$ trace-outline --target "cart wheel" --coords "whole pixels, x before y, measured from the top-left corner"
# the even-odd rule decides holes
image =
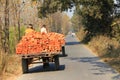
[[[32,63],[33,62],[33,58],[29,58],[28,61],[28,65]]]
[[[62,46],[62,55],[65,56],[66,56],[65,51],[65,46]]]
[[[59,70],[59,56],[57,54],[54,58],[55,64],[55,70]]]
[[[49,58],[42,58],[43,62],[43,68],[45,69],[49,67]]]
[[[22,58],[22,69],[23,73],[27,73],[28,71],[28,59],[26,59]]]

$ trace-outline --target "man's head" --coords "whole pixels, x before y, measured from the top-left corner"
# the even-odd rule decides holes
[[[46,28],[46,27],[45,23],[42,27]]]
[[[27,28],[29,28],[33,29],[33,25],[31,24],[29,24]]]

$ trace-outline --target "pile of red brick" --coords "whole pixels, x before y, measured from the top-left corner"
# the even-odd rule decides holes
[[[41,34],[40,32],[34,32],[36,31],[29,33],[22,37],[22,38],[18,44],[17,43],[16,50],[16,54],[39,54],[43,52],[48,53],[59,53],[61,50],[62,45],[66,44],[65,43],[64,36],[65,35],[53,32],[45,34]]]

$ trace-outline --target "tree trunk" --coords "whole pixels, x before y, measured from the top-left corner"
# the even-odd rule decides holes
[[[0,18],[0,52],[2,49],[2,35],[3,37],[2,32],[2,25],[1,16]]]
[[[20,32],[20,25],[21,27],[20,22],[20,10],[18,13],[18,37],[19,41],[21,37]],[[20,9],[20,8],[19,7],[19,9]]]
[[[9,53],[9,0],[6,0],[5,5],[5,25],[3,30],[4,32],[4,51],[5,53]]]

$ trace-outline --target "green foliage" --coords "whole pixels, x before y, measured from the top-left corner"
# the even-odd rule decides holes
[[[83,20],[82,21],[85,26],[86,30],[88,30],[90,33],[95,34],[107,34],[111,32],[111,26],[110,26],[112,22],[112,18],[111,15],[113,12],[113,0],[43,0],[43,2],[42,7],[37,8],[39,9],[39,17],[46,17],[47,14],[50,14],[55,12],[59,10],[60,11],[64,11],[69,9],[73,7],[74,6],[76,7],[76,11],[79,12],[77,13],[83,17]]]
[[[38,7],[39,13],[38,11],[38,15],[41,19],[43,17],[47,17],[48,14],[54,13],[58,11],[66,11],[69,9],[67,8],[72,8],[73,6],[73,1],[71,0],[43,0],[42,6],[40,7]]]
[[[10,53],[14,53],[15,51],[16,40],[15,39],[15,34],[14,27],[10,27],[10,29],[9,34],[10,32],[9,37],[9,41]]]
[[[112,25],[112,37],[115,38],[119,43],[120,41],[120,24],[119,20],[120,20],[119,18],[115,18]]]
[[[115,37],[117,40],[118,41],[120,42],[120,25],[115,26],[117,27],[113,27],[113,29],[112,33],[113,37]]]
[[[82,24],[82,17],[78,14],[75,12],[71,20],[74,31],[76,32],[80,31]]]
[[[21,26],[20,31],[21,38],[25,33],[25,28],[26,30],[25,26]]]
[[[10,27],[9,34],[9,41],[10,53],[13,54],[15,53],[15,48],[18,42],[18,33],[19,32],[15,31],[14,27]],[[21,27],[21,32],[20,30],[21,36],[22,37],[24,35],[25,27]],[[16,34],[17,32],[17,36]]]
[[[72,22],[74,27],[75,31],[78,31],[80,29],[81,21],[84,26],[85,30],[89,32],[86,33],[86,40],[88,40],[88,41],[94,36],[102,34],[106,35],[111,36],[112,29],[111,25],[113,21],[114,17],[112,16],[114,7],[114,0],[43,0],[42,5],[41,7],[38,7],[39,12],[38,13],[39,17],[45,17],[49,14],[56,13],[54,12],[61,11],[68,11],[66,10],[73,8],[71,7],[75,6],[76,10],[75,14],[74,14]],[[79,17],[83,16],[82,17],[82,18]],[[76,13],[77,11],[77,15]]]
[[[81,0],[80,3],[82,6],[77,7],[77,11],[81,16],[82,14],[83,19],[83,23],[85,26],[86,30],[87,30],[92,33],[94,34],[98,33],[99,34],[103,33],[102,34],[110,33],[111,31],[111,26],[110,26],[112,22],[112,18],[111,15],[113,12],[113,1],[111,0]]]
[[[100,35],[103,34],[101,35],[106,35],[111,36],[112,32],[112,30],[113,30],[111,25],[114,19],[112,15],[113,13],[113,0],[80,0],[79,2],[75,4],[76,6],[76,10],[72,19],[73,19],[72,22],[75,29],[76,31],[76,29],[79,30],[79,27],[75,26],[78,25],[80,23],[82,23],[84,27],[85,33],[86,31],[86,36],[83,38],[85,38],[83,42],[85,42],[85,43],[90,41],[94,36]],[[76,18],[81,17],[80,20]]]

